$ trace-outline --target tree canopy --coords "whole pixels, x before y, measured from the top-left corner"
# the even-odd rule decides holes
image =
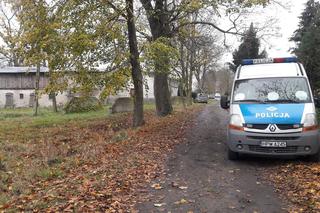
[[[306,7],[302,14],[300,18],[299,28],[295,32],[291,39],[292,41],[296,42],[297,46],[293,51],[298,57],[300,61],[304,64],[306,70],[312,87],[317,93],[319,93],[320,85],[320,60],[319,62],[320,54],[320,3],[314,0],[310,0],[306,3]]]

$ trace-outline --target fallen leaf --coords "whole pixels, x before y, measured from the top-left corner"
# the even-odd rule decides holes
[[[161,207],[167,204],[165,203],[157,203],[153,205],[156,207]]]
[[[179,186],[178,188],[182,190],[188,189],[188,187],[184,186]]]
[[[159,190],[163,188],[160,184],[154,184],[152,185],[151,186],[151,187],[157,190]]]
[[[179,200],[181,201],[175,201],[177,202],[173,203],[177,205],[184,204],[188,203],[188,201],[184,199]]]

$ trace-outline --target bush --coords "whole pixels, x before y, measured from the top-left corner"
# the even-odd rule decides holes
[[[102,109],[102,103],[95,97],[74,97],[66,104],[65,108],[65,112],[68,113],[78,113],[83,112],[96,111]]]

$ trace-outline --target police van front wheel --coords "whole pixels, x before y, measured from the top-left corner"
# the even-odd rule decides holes
[[[311,162],[320,162],[320,149],[317,154],[313,155],[308,157],[308,160]]]
[[[239,158],[239,153],[235,152],[234,152],[228,148],[228,160],[232,160],[232,161],[240,159]]]

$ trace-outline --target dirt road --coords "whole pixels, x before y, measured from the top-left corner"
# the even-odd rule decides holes
[[[244,160],[233,162],[226,160],[226,147],[225,143],[226,137],[227,113],[219,107],[217,102],[209,105],[204,109],[196,120],[196,125],[187,136],[187,143],[178,146],[167,162],[167,172],[165,180],[155,180],[157,190],[150,187],[149,193],[151,195],[148,201],[137,205],[138,211],[143,212],[219,212],[223,213],[234,212],[265,212],[269,213],[274,212],[284,212],[285,205],[274,191],[272,186],[262,180],[261,171],[266,167],[274,166],[278,161],[267,159],[247,158]]]

